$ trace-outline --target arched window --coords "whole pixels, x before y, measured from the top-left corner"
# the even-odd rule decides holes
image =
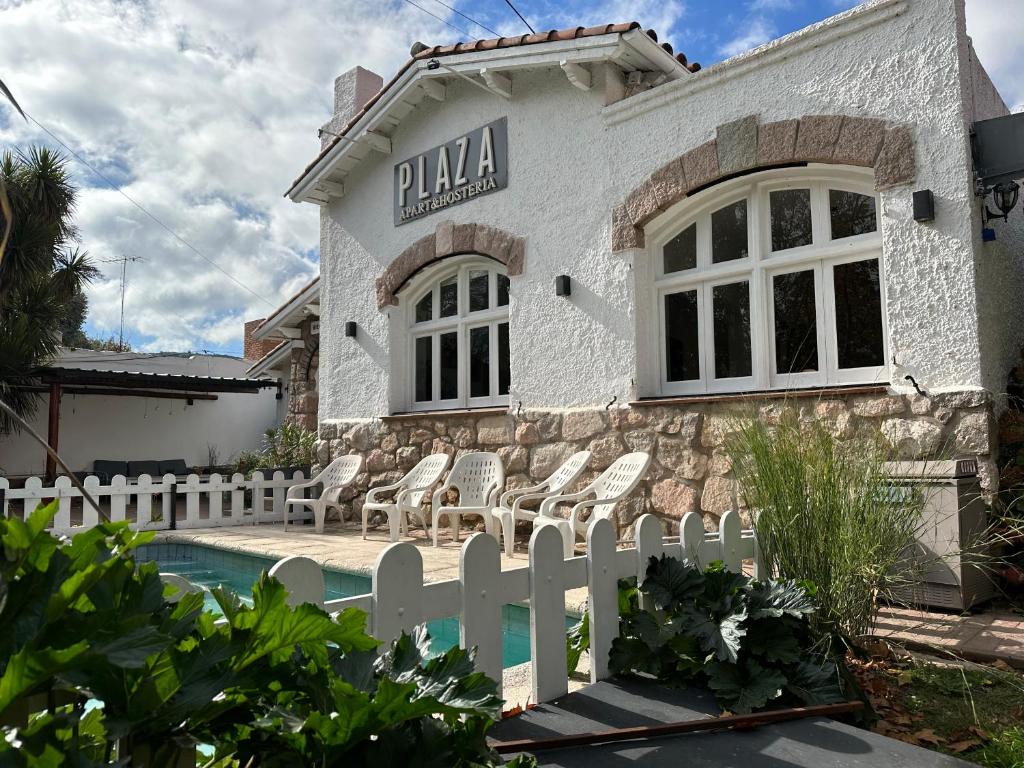
[[[503,269],[493,261],[476,258],[438,268],[424,275],[409,294],[407,316],[409,336],[409,402],[412,410],[422,410],[507,405],[510,383],[509,323],[509,280]]]
[[[657,324],[657,351],[649,350],[648,359],[658,373],[647,377],[661,395],[739,391],[878,382],[887,380],[887,351],[878,203],[869,175],[832,168],[812,167],[767,172],[718,185],[680,204],[678,213],[649,233],[651,298],[658,311],[650,313],[650,322]]]

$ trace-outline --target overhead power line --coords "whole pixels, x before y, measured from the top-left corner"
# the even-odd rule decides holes
[[[499,33],[477,21],[473,18],[460,11],[442,0],[434,0],[436,2],[480,28],[497,37],[502,37]]]
[[[235,284],[259,300],[272,307],[277,306],[243,283],[194,246],[128,194],[117,184],[101,172],[78,153],[30,114],[28,118],[50,137],[107,184],[111,188],[127,200],[135,207],[179,242],[224,275]]]
[[[532,34],[536,34],[534,29],[511,1],[512,0],[505,0],[506,4],[512,9],[519,18],[526,26]]]
[[[414,7],[431,16],[435,19],[443,23],[466,37],[467,40],[473,37],[470,33],[451,23],[442,17],[430,11],[412,0],[405,0],[405,2]]]

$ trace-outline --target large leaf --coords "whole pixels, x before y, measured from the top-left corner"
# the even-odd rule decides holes
[[[709,685],[716,693],[719,701],[732,711],[738,713],[747,713],[763,707],[770,701],[781,696],[783,687],[786,683],[786,677],[778,670],[763,667],[754,660],[742,665],[719,663],[712,664],[708,673]]]
[[[838,671],[834,663],[822,660],[806,660],[796,665],[788,674],[787,690],[808,705],[828,704],[841,702],[845,700]]]
[[[0,716],[17,699],[32,692],[38,686],[42,686],[55,675],[63,671],[84,657],[88,649],[88,641],[82,640],[60,649],[41,649],[23,648],[12,656],[0,680]]]
[[[685,627],[685,631],[696,636],[704,650],[714,653],[719,661],[736,662],[740,651],[742,638],[747,634],[743,625],[747,617],[745,608],[740,607],[733,612],[720,617],[698,609],[686,609],[679,617],[680,626]]]
[[[770,662],[795,663],[800,660],[802,652],[798,638],[792,626],[783,621],[767,619],[751,620],[746,626],[745,650],[754,656]]]
[[[567,673],[571,676],[576,670],[583,652],[590,647],[590,629],[589,611],[585,611],[579,621],[568,631],[566,639],[567,647]]]
[[[777,581],[756,581],[751,584],[748,591],[748,610],[752,618],[761,618],[766,617],[777,618],[785,616],[801,619],[814,613],[814,605],[805,588],[793,580],[779,580]]]
[[[645,579],[639,590],[652,597],[658,608],[663,609],[688,601],[701,593],[704,587],[705,577],[689,560],[677,560],[662,554],[661,559],[650,557]]]

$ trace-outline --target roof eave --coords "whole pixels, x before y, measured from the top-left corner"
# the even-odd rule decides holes
[[[320,286],[320,281],[318,276],[276,310],[258,326],[252,331],[252,339],[263,340],[271,338],[276,331],[283,327],[291,327],[298,324],[289,322],[294,314],[302,312],[307,305],[319,302]]]
[[[318,185],[324,181],[342,159],[352,152],[369,131],[379,127],[391,107],[421,79],[450,78],[453,70],[465,75],[475,74],[484,65],[496,73],[536,67],[558,65],[565,61],[579,64],[621,60],[623,56],[622,46],[626,45],[641,55],[654,69],[662,71],[670,79],[676,79],[691,72],[641,29],[519,47],[510,47],[443,55],[445,65],[442,69],[427,70],[430,57],[411,59],[382,95],[345,134],[346,140],[339,140],[295,182],[285,195],[295,202],[321,202],[310,197]]]

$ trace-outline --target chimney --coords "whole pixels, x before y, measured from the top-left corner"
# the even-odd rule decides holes
[[[281,343],[281,339],[276,339],[258,340],[253,338],[253,333],[258,326],[265,321],[261,318],[244,323],[243,344],[243,355],[244,359],[255,362],[259,360],[275,348]]]
[[[341,130],[383,86],[383,77],[373,72],[358,66],[337,77],[334,84],[334,114],[330,120],[322,126],[323,130],[338,134]],[[321,136],[322,148],[334,140],[334,136],[324,132]]]

